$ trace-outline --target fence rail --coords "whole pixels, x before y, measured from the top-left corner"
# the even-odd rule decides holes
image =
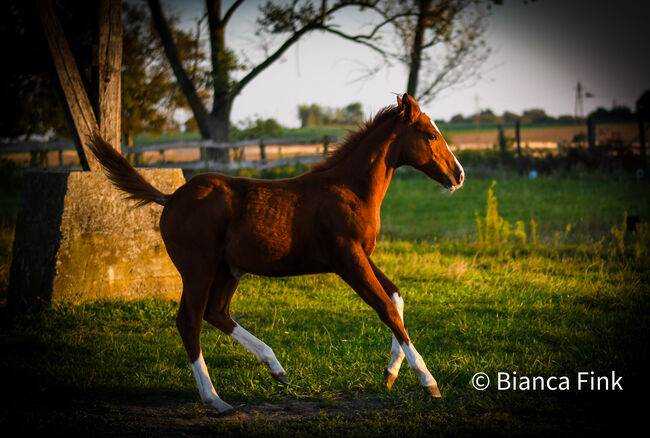
[[[29,153],[71,150],[76,150],[74,143],[70,141],[55,142],[32,142],[10,143],[4,143],[0,144],[0,154],[17,153]]]
[[[322,159],[324,154],[328,153],[329,145],[339,143],[339,139],[327,136],[323,138],[302,141],[298,140],[275,138],[267,138],[229,142],[214,142],[210,140],[202,140],[176,141],[157,144],[151,144],[129,147],[123,144],[121,148],[122,155],[136,155],[148,152],[157,152],[161,154],[162,162],[155,163],[155,167],[175,167],[187,170],[237,170],[247,168],[262,170],[294,164],[310,164]],[[74,143],[70,141],[55,141],[53,142],[29,142],[0,144],[0,155],[15,153],[28,153],[32,154],[52,152],[58,152],[59,166],[63,166],[63,151],[77,151]],[[237,159],[226,163],[208,160],[208,154],[203,151],[210,149],[240,149],[249,147],[259,147],[260,159],[252,160]],[[316,155],[301,155],[289,158],[279,158],[267,159],[266,150],[267,146],[302,147],[306,145],[323,145],[323,153]],[[165,151],[174,149],[201,149],[202,160],[168,162],[165,158]]]

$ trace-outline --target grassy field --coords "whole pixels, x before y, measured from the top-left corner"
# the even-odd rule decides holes
[[[174,322],[177,303],[159,300],[115,301],[60,307],[28,315],[1,315],[0,343],[3,397],[0,420],[34,431],[71,430],[76,434],[112,436],[150,435],[281,436],[583,435],[604,434],[639,423],[648,427],[648,409],[634,400],[647,394],[650,299],[647,227],[617,239],[625,211],[647,222],[650,213],[649,186],[624,175],[565,179],[541,178],[533,180],[499,177],[494,188],[500,224],[523,221],[527,242],[504,238],[498,243],[478,243],[477,219],[486,217],[486,198],[493,178],[469,179],[462,190],[449,196],[427,179],[408,173],[396,176],[382,209],[382,238],[372,259],[400,287],[405,299],[405,320],[410,336],[439,383],[444,399],[428,399],[405,364],[391,392],[384,387],[382,373],[390,357],[390,334],[373,312],[338,277],[327,275],[272,279],[245,275],[232,302],[232,314],[239,323],[272,347],[293,383],[289,388],[277,384],[247,350],[206,323],[203,332],[203,352],[218,393],[238,410],[233,416],[219,417],[202,407]],[[570,390],[497,390],[496,381],[499,372],[528,376],[568,376]],[[577,372],[593,372],[599,376],[622,376],[622,391],[577,390]],[[493,384],[481,392],[470,385],[473,374],[485,371]],[[536,224],[537,243],[532,243],[531,218]]]

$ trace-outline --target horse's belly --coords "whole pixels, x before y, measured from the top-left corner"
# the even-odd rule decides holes
[[[315,264],[294,264],[290,265],[275,263],[268,263],[270,264],[252,266],[248,269],[243,268],[242,271],[256,275],[271,277],[285,277],[315,274],[330,272],[328,268],[323,265]]]
[[[257,275],[270,276],[291,276],[327,272],[325,264],[315,259],[311,252],[301,250],[284,242],[276,242],[271,239],[260,239],[253,241],[246,239],[239,242],[236,247],[230,247],[227,255],[229,264],[242,271]]]

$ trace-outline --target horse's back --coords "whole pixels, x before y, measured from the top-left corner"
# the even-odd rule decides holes
[[[171,195],[162,214],[160,224],[161,233],[169,251],[170,246],[183,246],[180,250],[188,252],[204,249],[207,256],[222,255],[227,263],[251,271],[251,262],[268,267],[281,260],[297,257],[305,249],[296,247],[298,243],[306,241],[313,230],[315,209],[310,206],[315,200],[307,194],[307,185],[295,180],[263,180],[232,177],[217,173],[205,173],[193,178]]]

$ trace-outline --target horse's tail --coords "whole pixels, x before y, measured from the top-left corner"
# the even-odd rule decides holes
[[[144,179],[142,175],[114,148],[101,137],[99,133],[95,132],[91,139],[89,146],[92,153],[96,156],[109,180],[120,190],[128,194],[126,198],[136,200],[136,206],[139,207],[153,202],[164,206],[170,195],[163,194]]]

